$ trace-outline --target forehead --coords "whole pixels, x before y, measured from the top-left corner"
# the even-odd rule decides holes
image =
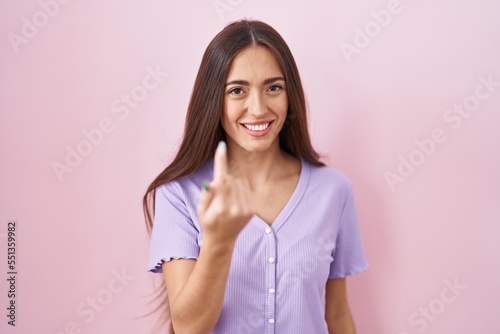
[[[254,79],[259,80],[274,76],[282,76],[283,74],[277,59],[271,51],[265,47],[261,46],[252,46],[243,50],[237,54],[232,63],[228,75],[228,80],[241,79]]]

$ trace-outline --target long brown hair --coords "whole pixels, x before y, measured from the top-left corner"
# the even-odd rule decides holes
[[[297,157],[301,157],[312,164],[318,166],[325,166],[319,159],[320,155],[312,147],[308,131],[306,102],[297,66],[289,48],[277,31],[270,26],[260,21],[250,20],[240,20],[227,25],[209,44],[203,56],[193,89],[187,112],[182,142],[178,152],[173,160],[153,181],[149,186],[143,198],[143,207],[148,234],[151,235],[155,205],[155,192],[156,188],[175,179],[192,174],[205,164],[214,154],[218,141],[227,139],[220,120],[223,107],[225,84],[231,64],[236,55],[244,49],[250,46],[264,46],[272,52],[278,61],[284,74],[288,99],[288,110],[285,123],[279,135],[279,141],[281,149]],[[165,297],[163,302],[156,310],[168,302]]]

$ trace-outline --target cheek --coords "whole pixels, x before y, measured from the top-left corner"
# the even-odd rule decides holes
[[[236,103],[230,102],[225,101],[222,114],[221,121],[223,127],[226,132],[231,131],[231,127],[233,127],[238,118],[238,109],[235,104]]]
[[[288,108],[288,101],[287,97],[284,93],[283,95],[268,102],[268,106],[281,118],[283,118],[286,116]]]
[[[223,118],[226,122],[227,123],[233,123],[237,121],[240,118],[242,109],[241,103],[237,101],[225,101],[224,106],[223,114]]]

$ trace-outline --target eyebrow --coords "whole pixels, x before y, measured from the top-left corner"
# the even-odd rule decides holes
[[[234,80],[229,82],[228,83],[227,81],[226,86],[231,85],[239,85],[248,86],[250,85],[248,81],[242,80]],[[284,77],[272,77],[265,80],[264,79],[263,85],[266,85],[280,80],[285,81]]]

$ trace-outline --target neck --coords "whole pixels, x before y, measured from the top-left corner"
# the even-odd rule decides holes
[[[270,148],[264,151],[252,152],[247,151],[237,144],[233,142],[228,142],[229,171],[238,178],[252,190],[258,189],[267,184],[279,178],[281,172],[283,172],[285,164],[290,159],[289,155],[280,148],[277,139]]]

